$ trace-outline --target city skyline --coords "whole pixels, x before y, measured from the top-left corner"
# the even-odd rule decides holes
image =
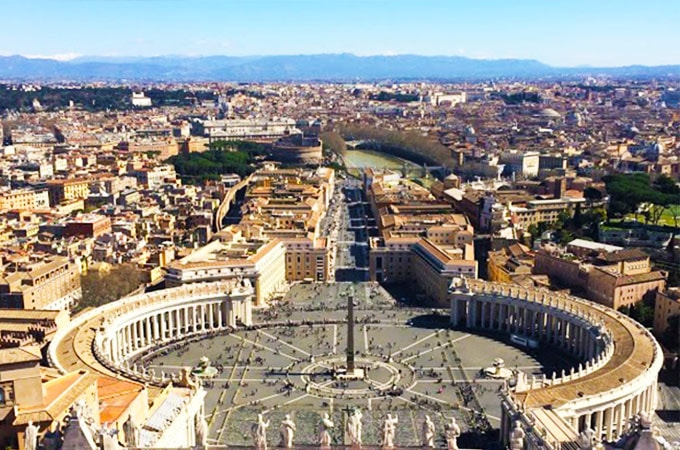
[[[558,4],[528,1],[519,5],[496,1],[475,5],[459,2],[424,1],[418,2],[373,0],[365,2],[351,0],[322,2],[312,0],[251,2],[202,0],[195,2],[148,0],[141,2],[122,0],[98,1],[70,0],[57,4],[40,0],[31,2],[31,26],[28,34],[25,20],[8,21],[0,32],[0,54],[68,60],[83,56],[118,57],[175,55],[194,56],[217,55],[239,56],[350,53],[358,55],[386,55],[407,54],[461,56],[478,59],[534,59],[556,67],[590,66],[663,65],[680,63],[670,50],[680,39],[680,30],[673,26],[680,18],[680,11],[668,0],[654,0],[641,10],[634,5],[603,1],[592,4],[581,1]],[[7,17],[18,17],[25,13],[26,4],[10,0],[3,5]]]

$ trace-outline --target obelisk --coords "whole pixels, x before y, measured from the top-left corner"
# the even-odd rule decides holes
[[[348,298],[348,314],[347,319],[348,323],[347,328],[347,375],[352,376],[355,370],[355,365],[354,330],[354,298],[351,294]]]

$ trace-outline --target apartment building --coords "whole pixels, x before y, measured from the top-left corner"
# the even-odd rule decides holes
[[[532,273],[534,265],[534,253],[527,247],[521,244],[516,243],[496,251],[489,251],[487,260],[488,276],[489,280],[495,282],[519,284],[524,284],[524,279],[532,277]]]
[[[89,188],[89,181],[82,179],[63,179],[58,180],[51,180],[47,182],[47,186],[49,195],[50,206],[56,206],[63,202],[84,199],[88,197],[90,189]]]
[[[653,327],[654,334],[657,336],[662,336],[668,329],[671,325],[669,321],[670,318],[676,316],[680,316],[680,288],[675,287],[663,292],[657,292],[655,300],[655,307]]]
[[[538,152],[530,151],[523,152],[516,150],[510,150],[500,154],[500,164],[505,165],[505,172],[521,178],[530,178],[538,176],[540,156]]]
[[[323,282],[328,280],[330,276],[330,270],[328,244],[326,238],[320,238],[314,239],[306,237],[304,238],[293,238],[283,239],[282,241],[286,249],[286,279],[288,282],[303,281],[308,281]]]
[[[445,306],[449,304],[448,289],[455,277],[477,278],[477,262],[473,259],[467,259],[465,253],[470,253],[462,249],[449,246],[439,246],[427,239],[421,239],[413,246],[412,273],[416,274],[415,279],[418,285],[437,306]]]
[[[64,236],[67,237],[75,236],[86,237],[97,237],[112,230],[112,227],[110,218],[105,216],[93,214],[87,214],[83,215],[80,215],[66,222],[64,230]]]
[[[80,273],[78,265],[65,257],[55,256],[43,260],[26,262],[20,265],[18,263],[6,269],[0,281],[0,307],[5,308],[48,310],[70,309],[82,296],[80,281]]]
[[[583,293],[587,298],[615,309],[635,304],[645,299],[652,298],[666,287],[666,272],[652,270],[649,256],[638,249],[594,250],[589,253],[583,249],[575,254],[567,249],[577,247],[573,240],[566,249],[553,244],[545,245],[538,250],[535,260],[534,273],[546,275],[563,286]]]
[[[49,195],[47,190],[16,189],[17,190],[10,190],[0,193],[0,210],[26,210],[30,211],[35,210],[48,210],[50,206]]]

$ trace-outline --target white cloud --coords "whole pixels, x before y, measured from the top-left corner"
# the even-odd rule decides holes
[[[61,53],[48,55],[36,54],[26,54],[22,56],[31,59],[51,59],[59,61],[67,61],[75,59],[84,55],[74,52],[70,52],[68,53]]]

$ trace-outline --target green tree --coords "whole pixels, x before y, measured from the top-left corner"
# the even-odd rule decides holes
[[[81,277],[82,297],[76,308],[76,312],[89,307],[97,307],[119,299],[140,287],[145,279],[143,272],[135,266],[131,264],[126,264],[113,267],[109,273],[102,273],[94,271],[87,273]]]
[[[344,155],[347,149],[346,142],[338,132],[330,130],[320,134],[320,139],[322,140],[324,149],[332,151],[339,155]]]
[[[599,190],[592,187],[587,187],[584,191],[584,197],[589,205],[591,205],[596,201],[598,201],[602,199],[602,192]]]
[[[667,319],[667,327],[662,335],[661,339],[665,346],[671,350],[676,352],[680,351],[680,315],[676,314],[671,316]]]

